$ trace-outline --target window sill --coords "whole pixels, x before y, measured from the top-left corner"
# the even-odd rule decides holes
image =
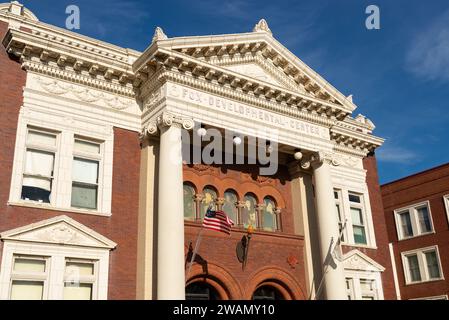
[[[83,214],[100,216],[105,217],[109,217],[113,214],[109,213],[103,213],[96,211],[87,210],[72,208],[64,208],[51,206],[50,204],[44,203],[41,204],[36,202],[14,201],[8,201],[8,205],[11,206],[25,207],[39,209],[58,211]]]
[[[430,232],[424,233],[414,236],[407,237],[399,239],[398,240],[399,242],[413,239],[426,236],[434,234],[436,234],[435,230]]]
[[[445,279],[446,278],[442,277],[438,279],[436,279],[428,280],[416,282],[411,282],[404,284],[407,286],[411,286],[415,285],[431,283],[433,282],[444,281]]]
[[[377,250],[378,248],[377,246],[357,244],[343,243],[340,244],[343,246],[357,248],[369,249],[373,250]]]

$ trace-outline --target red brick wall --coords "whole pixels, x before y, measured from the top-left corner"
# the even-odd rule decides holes
[[[383,266],[385,270],[382,274],[382,281],[384,294],[384,298],[388,300],[396,299],[391,262],[388,245],[389,243],[383,208],[381,191],[380,189],[378,175],[376,159],[374,155],[368,155],[363,161],[364,169],[367,170],[366,182],[369,190],[370,206],[371,206],[377,249],[372,249],[356,248]],[[355,248],[346,245],[344,251],[347,252]]]
[[[401,257],[401,252],[438,245],[443,273],[446,278],[449,274],[449,230],[448,219],[443,199],[445,195],[449,194],[449,165],[447,164],[382,186],[382,193],[385,210],[385,215],[390,241],[394,243],[395,258],[402,299],[408,299],[428,297],[449,294],[449,280],[436,281],[419,284],[405,285],[405,279]],[[396,226],[394,216],[394,210],[425,201],[430,201],[430,209],[434,225],[435,233],[406,240],[398,241]]]
[[[235,227],[230,237],[210,230],[206,230],[198,253],[207,263],[211,280],[206,280],[216,287],[218,292],[224,287],[226,292],[221,298],[242,299],[251,299],[253,292],[260,283],[268,283],[283,292],[287,298],[300,299],[307,298],[306,294],[303,252],[304,239],[300,236],[294,235],[291,196],[291,188],[286,167],[281,167],[277,176],[269,179],[258,177],[256,166],[242,166],[234,167],[230,166],[193,168],[184,166],[184,180],[193,183],[196,187],[199,194],[206,185],[214,186],[218,192],[218,197],[222,197],[227,188],[235,189],[241,201],[246,192],[252,192],[258,198],[258,202],[262,204],[264,196],[271,195],[276,201],[278,206],[282,208],[282,233],[257,232],[253,235],[250,246],[248,263],[244,272],[236,256],[236,246],[246,232]],[[185,235],[186,253],[190,240],[194,245],[201,225],[192,222],[186,222]],[[194,278],[203,279],[206,272],[196,264],[188,278],[188,283]],[[289,265],[288,260],[290,256],[297,259],[297,264]]]
[[[137,222],[139,183],[140,151],[138,134],[126,130],[114,128],[114,149],[112,199],[112,217],[104,217],[21,207],[7,205],[9,194],[14,153],[14,149],[19,109],[22,104],[22,90],[26,80],[26,73],[21,69],[20,64],[7,55],[3,46],[0,46],[0,176],[0,232],[64,214],[89,227],[112,240],[118,244],[117,248],[111,252],[110,259],[109,282],[109,299],[134,299],[136,287]],[[0,21],[0,37],[2,40],[7,30],[7,25]]]

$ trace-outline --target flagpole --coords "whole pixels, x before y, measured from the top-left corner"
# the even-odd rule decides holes
[[[197,236],[197,239],[195,245],[189,265],[188,270],[186,276],[186,280],[188,280],[188,277],[190,273],[193,263],[199,248],[200,243],[201,243],[203,231],[204,231],[204,226],[202,223],[202,226]],[[213,209],[212,208],[212,203],[210,203],[208,209],[209,210]]]

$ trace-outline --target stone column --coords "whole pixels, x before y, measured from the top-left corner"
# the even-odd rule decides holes
[[[333,194],[333,187],[331,179],[331,171],[330,166],[333,162],[328,156],[319,152],[312,157],[310,162],[305,164],[306,167],[311,165],[314,171],[316,208],[316,211],[321,258],[323,265],[323,285],[320,291],[323,292],[327,300],[347,300],[344,270],[342,263],[336,257],[334,249],[336,248],[339,236],[338,219],[335,210],[335,206]]]
[[[244,225],[243,220],[243,210],[245,206],[245,202],[243,201],[238,201],[236,205],[238,210],[237,225],[239,228],[243,228]]]
[[[183,201],[182,146],[181,138],[182,129],[192,129],[194,124],[192,120],[179,118],[169,113],[165,112],[156,120],[160,131],[159,164],[158,195],[158,242],[157,285],[157,300],[185,300],[185,295],[184,244],[184,224]]]

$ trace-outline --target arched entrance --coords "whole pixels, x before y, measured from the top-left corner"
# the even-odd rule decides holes
[[[197,281],[199,282],[194,282],[186,286],[186,300],[220,300],[220,297],[218,293],[215,289],[215,288],[205,282],[203,282]]]
[[[256,289],[257,290],[253,293],[252,300],[285,300],[285,299],[282,293],[276,288],[272,286],[268,285],[263,285]]]

